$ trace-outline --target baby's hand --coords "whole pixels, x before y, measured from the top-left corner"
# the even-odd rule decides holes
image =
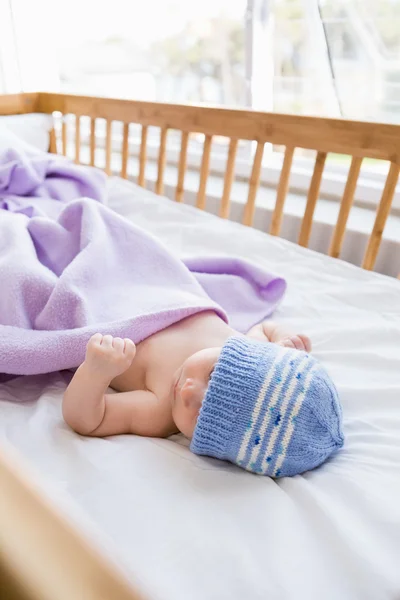
[[[277,344],[286,347],[295,349],[306,352],[311,352],[311,341],[309,337],[303,334],[296,335],[287,336],[283,339],[277,342]]]
[[[136,347],[132,340],[126,338],[124,339],[117,337],[113,338],[111,335],[104,335],[97,333],[90,338],[87,346],[85,362],[88,367],[110,381],[127,370],[131,365],[136,353]]]

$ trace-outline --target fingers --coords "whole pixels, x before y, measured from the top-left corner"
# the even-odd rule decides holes
[[[103,336],[101,333],[97,333],[92,335],[88,343],[88,347],[99,346],[106,348],[112,348],[133,358],[136,352],[136,347],[134,343],[131,339],[127,338],[114,337],[108,334]]]
[[[298,350],[304,351],[305,349],[304,345],[301,339],[298,335],[296,335],[291,337],[291,341],[293,345],[294,348]]]
[[[300,334],[296,337],[298,337],[303,345],[304,350],[307,352],[311,352],[312,348],[312,344],[310,338],[307,336],[303,334]]]
[[[125,352],[124,351],[125,343],[124,345],[124,340],[118,337],[114,337],[116,338],[113,338],[112,343],[113,348],[121,353]]]
[[[136,347],[134,343],[131,339],[127,338],[114,337],[108,334],[103,336],[101,333],[96,333],[89,338],[88,346],[100,345],[106,348],[113,348],[122,352],[131,354],[136,352]]]
[[[92,335],[87,345],[88,345],[88,347],[99,345],[101,342],[103,337],[102,334],[98,333]]]
[[[101,346],[105,347],[106,348],[110,348],[112,347],[113,337],[110,335],[104,335],[101,342]]]
[[[307,352],[308,351],[307,346],[307,341],[310,347],[310,341],[306,336],[300,335],[296,335],[291,337],[291,339],[295,348],[298,350]]]
[[[133,341],[127,338],[124,339],[125,348],[124,352],[128,358],[133,358],[135,355],[136,351],[136,347]]]
[[[309,338],[302,334],[291,336],[280,341],[278,344],[282,346],[294,349],[301,351],[310,352],[311,350],[311,342]]]
[[[286,339],[279,341],[278,344],[279,345],[290,348],[297,349],[293,341],[293,338],[286,338]]]

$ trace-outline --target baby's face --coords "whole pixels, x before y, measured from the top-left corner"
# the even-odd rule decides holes
[[[221,352],[222,347],[215,347],[202,350],[194,354],[187,359],[177,371],[174,376],[172,396],[172,412],[174,421],[177,427],[187,438],[191,439],[194,431],[201,406],[206,393],[210,377]]]

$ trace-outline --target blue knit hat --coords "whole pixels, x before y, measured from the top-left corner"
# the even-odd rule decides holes
[[[192,452],[227,460],[253,472],[274,477],[291,476],[313,469],[322,463],[333,453],[342,447],[344,439],[342,429],[341,408],[335,386],[317,360],[307,353],[279,346],[275,344],[258,342],[242,337],[231,337],[224,345],[213,372],[199,415],[190,447]]]

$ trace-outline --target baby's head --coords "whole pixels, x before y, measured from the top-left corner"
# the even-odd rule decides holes
[[[195,354],[184,363],[177,385],[178,390],[175,397],[174,414],[176,425],[191,441],[191,452],[227,460],[253,472],[276,477],[295,475],[316,468],[343,445],[341,410],[336,388],[320,364],[309,354],[276,345],[254,341],[243,337],[230,337],[222,348],[211,348]]]
[[[194,432],[202,404],[206,396],[212,373],[220,355],[222,347],[209,348],[199,351],[188,358],[177,372],[175,376],[172,405],[172,411],[175,424],[180,431],[190,440],[193,436]]]

